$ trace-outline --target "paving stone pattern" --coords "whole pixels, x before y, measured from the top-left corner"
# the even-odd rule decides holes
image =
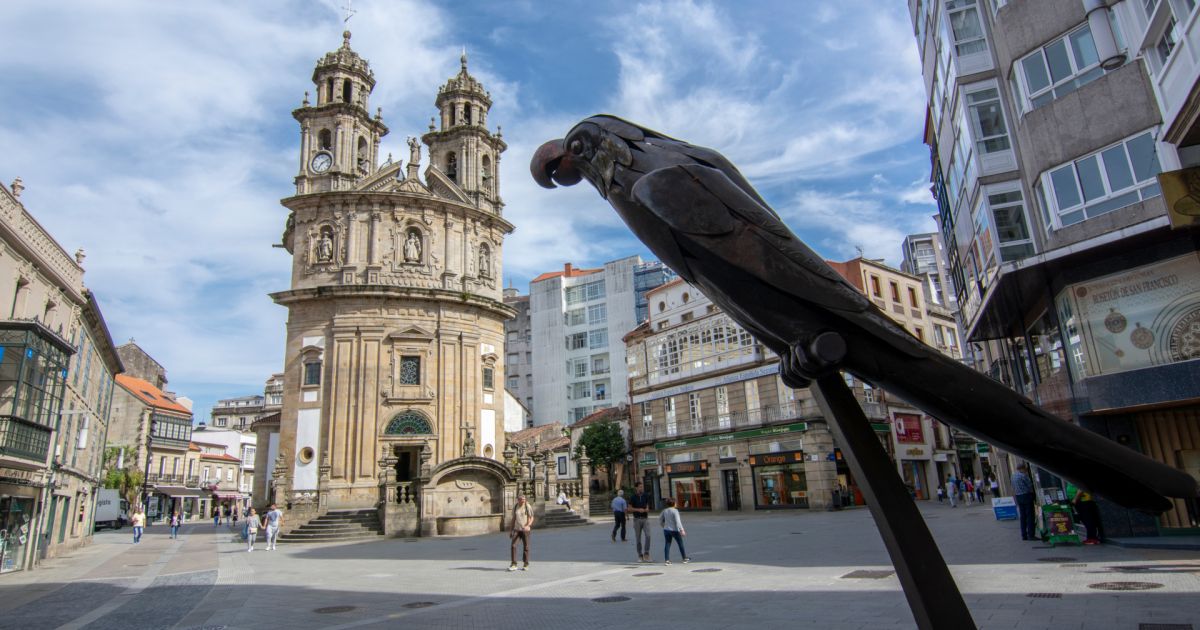
[[[641,619],[654,628],[796,627],[829,630],[916,627],[868,511],[857,509],[838,512],[783,512],[725,515],[684,514],[691,564],[662,565],[662,532],[653,532],[654,564],[637,563],[633,543],[610,543],[606,524],[533,532],[531,571],[508,572],[509,539],[502,534],[460,539],[381,540],[346,544],[291,545],[248,553],[223,526],[189,525],[180,541],[170,541],[164,528],[152,528],[141,545],[133,546],[122,532],[98,533],[94,544],[35,571],[0,576],[0,628],[118,629],[153,628],[508,628],[611,628],[614,618]],[[1200,626],[1200,552],[1102,547],[1049,548],[1020,541],[1015,522],[996,522],[985,507],[950,510],[935,503],[921,508],[980,629],[1036,628],[1072,629]],[[1133,582],[1132,590],[1108,591],[1091,585]]]

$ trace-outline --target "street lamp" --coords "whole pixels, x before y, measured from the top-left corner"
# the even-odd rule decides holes
[[[152,463],[152,437],[157,426],[157,422],[152,413],[150,417],[149,430],[146,437],[146,465],[144,473],[142,493],[143,514],[147,520],[147,524],[149,524],[149,510],[150,484],[149,480]]]

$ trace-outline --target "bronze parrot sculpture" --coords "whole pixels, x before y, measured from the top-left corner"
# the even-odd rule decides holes
[[[894,322],[791,232],[730,161],[714,150],[688,144],[613,116],[599,115],[582,120],[562,139],[545,142],[530,161],[533,178],[543,187],[570,186],[585,178],[610,203],[637,237],[686,281],[701,289],[711,300],[781,358],[781,374],[786,384],[797,388],[834,370],[843,370],[896,395],[934,417],[977,438],[1026,459],[1126,507],[1157,513],[1172,508],[1168,497],[1196,498],[1198,486],[1192,476],[1050,414],[999,382],[935,351]]]

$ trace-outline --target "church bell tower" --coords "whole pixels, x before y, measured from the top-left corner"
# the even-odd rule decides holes
[[[494,135],[487,129],[487,118],[492,102],[489,94],[477,80],[468,73],[465,50],[460,58],[460,72],[451,78],[440,88],[435,102],[440,114],[440,121],[431,118],[429,129],[422,139],[429,148],[431,162],[470,197],[476,206],[489,212],[500,213],[503,204],[499,196],[498,170],[500,155],[506,148],[499,127]]]
[[[374,174],[377,169],[380,139],[389,132],[381,119],[381,112],[378,108],[372,118],[369,107],[369,96],[375,85],[375,79],[367,61],[350,48],[350,31],[344,31],[342,47],[327,54],[317,62],[312,78],[316,93],[316,104],[311,103],[307,91],[301,107],[293,111],[293,116],[301,125],[300,171],[295,179],[297,195],[350,189],[356,181]]]

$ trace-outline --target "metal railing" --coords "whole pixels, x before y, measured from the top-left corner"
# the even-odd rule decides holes
[[[642,425],[636,428],[634,435],[635,442],[648,442],[660,439],[671,439],[711,433],[718,433],[794,421],[820,414],[815,401],[792,401],[784,404],[765,406],[753,409],[737,411],[716,416],[685,420],[671,425],[656,423],[649,426]]]
[[[0,455],[17,457],[41,462],[45,462],[49,452],[52,429],[16,416],[0,416]]]

